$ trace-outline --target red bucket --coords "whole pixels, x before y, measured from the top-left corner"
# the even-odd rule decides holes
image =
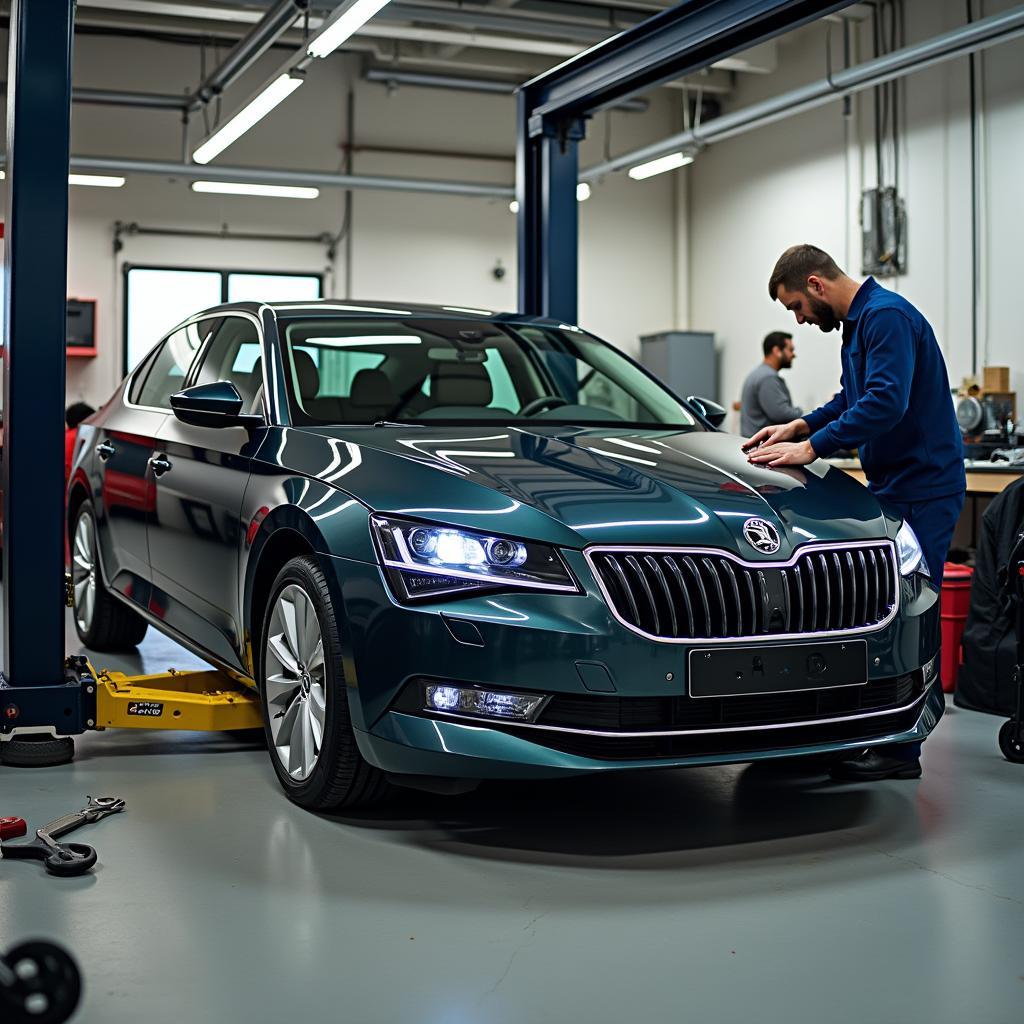
[[[971,580],[973,569],[968,566],[946,562],[940,598],[941,618],[941,662],[940,673],[944,692],[953,692],[959,667],[963,660],[962,655],[961,639],[969,608]]]

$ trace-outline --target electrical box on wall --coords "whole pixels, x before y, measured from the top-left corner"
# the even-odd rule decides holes
[[[97,355],[96,344],[96,300],[68,298],[66,318],[66,350],[68,356],[93,356]]]
[[[693,395],[718,401],[718,363],[713,333],[698,331],[667,331],[641,337],[641,364],[681,398]]]
[[[861,206],[862,249],[862,274],[878,277],[895,277],[907,271],[906,249],[906,215],[905,204],[893,187],[867,189],[862,193]]]

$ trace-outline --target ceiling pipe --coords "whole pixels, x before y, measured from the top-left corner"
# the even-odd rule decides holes
[[[394,84],[498,94],[512,96],[518,87],[518,83],[511,83],[493,79],[476,78],[382,68],[368,68],[364,74],[364,80],[390,85]],[[633,112],[645,112],[649,107],[649,101],[642,99],[630,99],[614,105],[612,109]]]
[[[71,169],[76,172],[89,173],[148,174],[189,180],[215,180],[335,188],[395,191],[509,199],[514,198],[514,186],[506,185],[362,175],[347,175],[342,173],[196,164],[117,157],[71,156]]]
[[[72,100],[76,103],[171,110],[184,113],[189,108],[192,101],[190,96],[137,92],[127,92],[75,87],[72,91]],[[6,81],[0,81],[0,92],[6,92],[7,85]]]
[[[833,72],[832,76],[770,99],[716,118],[697,129],[683,132],[585,169],[579,174],[580,180],[587,181],[689,148],[699,148],[790,117],[920,70],[1024,35],[1024,7],[1017,7],[842,71]]]
[[[294,23],[299,16],[309,8],[308,0],[282,0],[270,8],[266,13],[227,55],[220,65],[207,75],[194,94],[195,103],[208,103],[219,95],[264,54]]]
[[[607,38],[616,32],[635,24],[637,19],[631,19],[623,25],[589,23],[567,19],[549,20],[536,17],[534,12],[528,12],[495,8],[437,7],[414,5],[399,2],[391,4],[380,13],[385,21],[413,21],[425,24],[457,25],[462,28],[484,29],[505,33],[512,32],[591,45]]]

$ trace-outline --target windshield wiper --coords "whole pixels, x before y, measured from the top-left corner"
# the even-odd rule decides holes
[[[402,422],[386,420],[381,419],[375,422],[371,425],[375,428],[390,427],[404,427],[413,426],[422,428],[424,424],[407,421]]]

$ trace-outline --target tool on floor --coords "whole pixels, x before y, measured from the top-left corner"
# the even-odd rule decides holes
[[[62,947],[49,942],[36,940],[19,944],[5,954],[0,954],[0,1019],[7,1024],[62,1024],[70,1018],[79,1003],[81,992],[81,974],[73,958]]]
[[[25,819],[17,817],[0,817],[0,840],[3,840],[22,837],[27,834],[27,825]]]
[[[1024,532],[1020,532],[1011,550],[1005,570],[1004,591],[1016,609],[1015,623],[1016,629],[1016,663],[1013,670],[1013,681],[1016,691],[1016,709],[1014,715],[1002,725],[999,734],[999,746],[1005,758],[1013,763],[1024,763]]]
[[[84,809],[61,817],[37,830],[35,839],[28,843],[17,844],[11,843],[2,844],[3,857],[7,859],[42,859],[47,872],[60,876],[72,876],[84,873],[95,865],[97,858],[96,850],[87,844],[73,843],[62,844],[56,840],[85,824],[93,823],[104,817],[122,811],[126,805],[123,799],[112,797],[87,797],[88,803]]]

